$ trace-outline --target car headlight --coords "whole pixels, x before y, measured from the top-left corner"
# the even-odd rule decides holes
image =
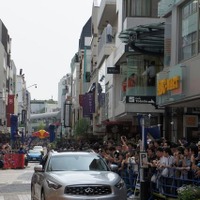
[[[60,188],[61,187],[63,186],[57,183],[49,180],[47,180],[48,187],[51,188],[52,188],[56,190]]]
[[[120,181],[114,186],[118,188],[118,189],[122,189],[123,188],[125,184],[123,180],[124,179],[120,179]]]

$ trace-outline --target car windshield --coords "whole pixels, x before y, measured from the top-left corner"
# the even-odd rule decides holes
[[[36,150],[36,149],[39,150],[43,150],[43,147],[41,146],[34,146],[33,149]]]
[[[94,171],[107,171],[109,170],[106,164],[102,158],[97,156],[85,155],[59,155],[55,156],[52,156],[49,162],[47,169],[47,171]]]

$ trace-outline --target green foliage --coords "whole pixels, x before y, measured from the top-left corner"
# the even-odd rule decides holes
[[[195,185],[183,185],[183,186],[177,189],[178,195],[178,199],[181,200],[196,200],[200,199],[200,187]]]
[[[76,122],[74,131],[76,136],[86,136],[87,134],[87,133],[89,126],[89,120],[85,118],[82,118],[80,119]]]
[[[45,127],[45,125],[43,121],[41,121],[38,126],[37,128],[38,132],[39,130],[43,130]]]

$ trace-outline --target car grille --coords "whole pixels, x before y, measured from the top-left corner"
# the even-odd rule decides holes
[[[83,195],[87,196],[100,195],[106,195],[111,194],[111,190],[110,186],[102,185],[77,185],[75,186],[69,186],[65,187],[65,194],[72,195]]]

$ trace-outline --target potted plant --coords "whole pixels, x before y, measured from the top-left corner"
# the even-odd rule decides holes
[[[188,184],[190,185],[184,185],[180,187],[177,189],[178,197],[179,200],[200,200],[200,188],[199,186]]]

